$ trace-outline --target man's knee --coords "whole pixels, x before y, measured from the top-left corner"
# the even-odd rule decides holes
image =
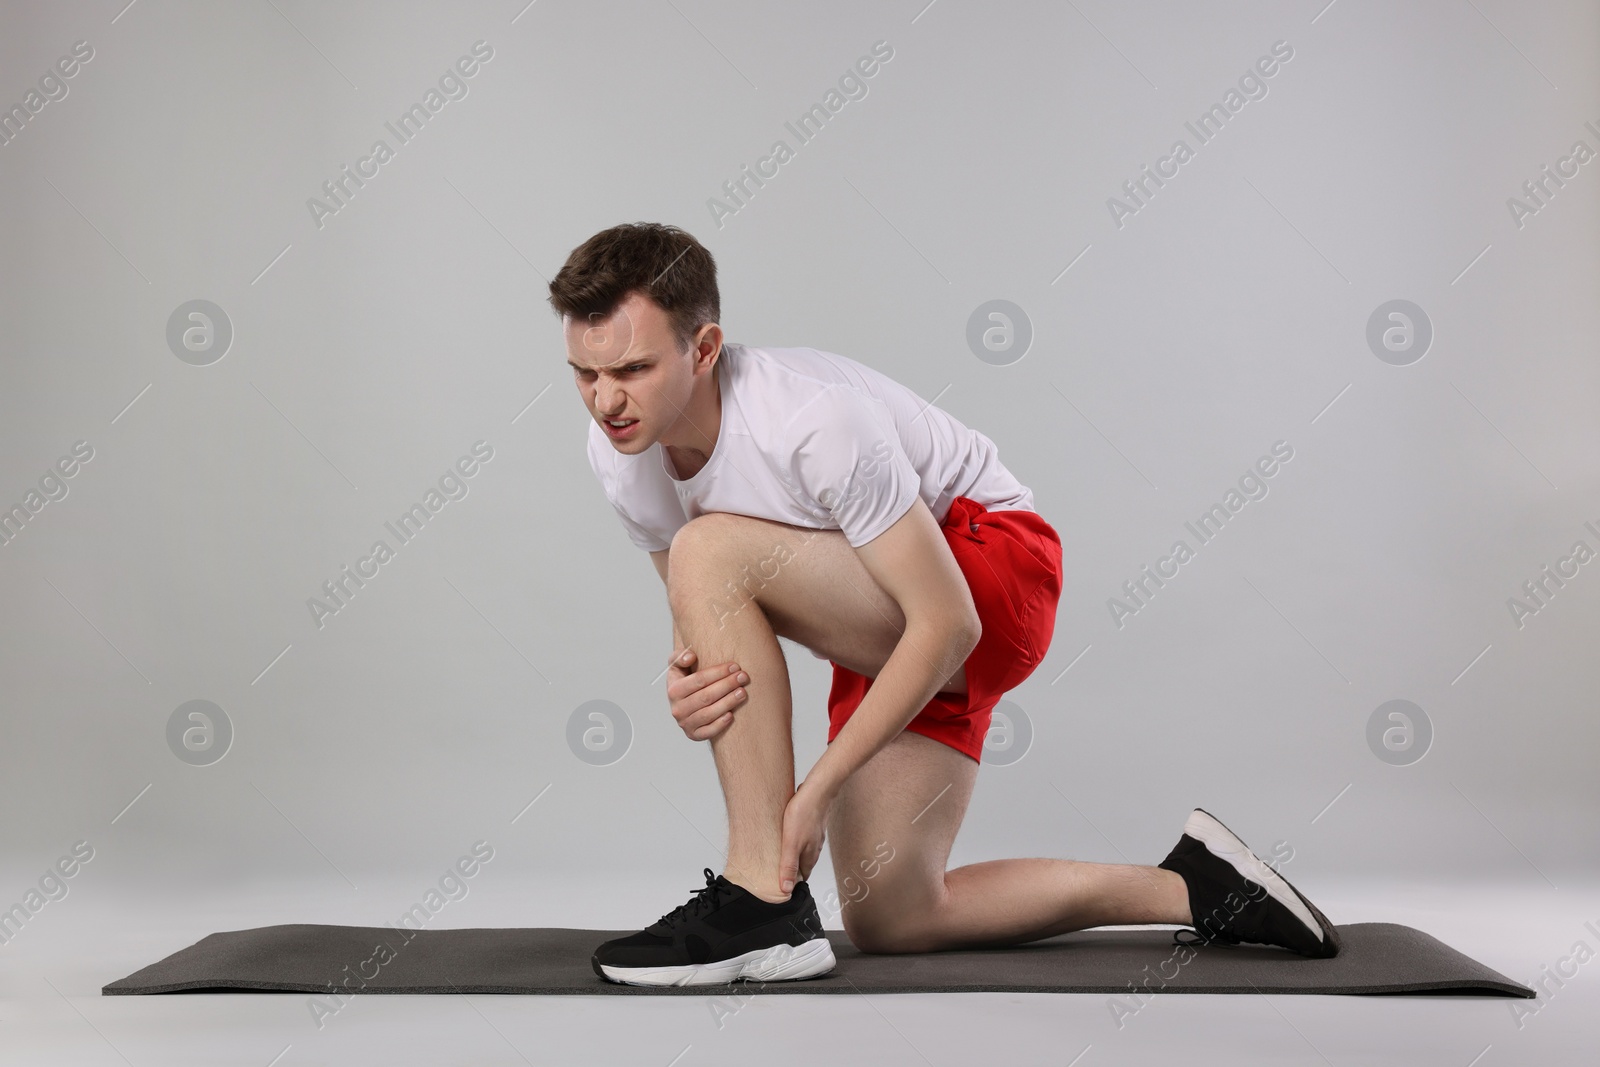
[[[837,880],[841,901],[839,915],[847,937],[861,952],[875,954],[894,954],[932,951],[937,947],[938,899],[932,887],[920,885],[920,879],[908,880],[912,872],[902,871],[899,877],[883,867],[883,854],[875,850],[872,858],[847,866],[845,870],[861,869],[862,877],[850,872]],[[909,863],[911,856],[897,857],[892,852],[887,855]]]
[[[709,581],[715,581],[718,575],[726,577],[731,567],[737,569],[735,558],[740,531],[739,526],[745,517],[712,511],[697,517],[678,529],[669,544],[668,565],[668,595],[681,595],[692,590],[703,590]]]
[[[747,516],[718,512],[707,512],[691,520],[677,530],[669,543],[669,565],[681,562],[690,564],[725,553],[729,545],[736,540],[741,526],[751,521]],[[675,569],[669,566],[669,574]]]
[[[785,562],[794,559],[798,549],[791,536],[778,525],[739,514],[709,512],[697,517],[677,530],[669,546],[669,596],[704,595],[708,590],[754,599],[761,595]]]
[[[746,516],[711,511],[697,517],[676,531],[669,547],[668,598],[673,612],[679,617],[704,610],[722,618],[753,604],[764,588],[766,580],[747,557],[753,520]]]
[[[901,954],[934,951],[937,945],[926,916],[891,914],[882,909],[869,909],[848,902],[840,913],[847,938],[858,950],[867,954]]]

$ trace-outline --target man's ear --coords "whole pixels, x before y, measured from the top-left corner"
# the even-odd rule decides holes
[[[693,348],[697,362],[702,359],[709,360],[714,356],[719,356],[722,346],[722,339],[720,325],[716,323],[705,323],[696,332],[693,342]]]

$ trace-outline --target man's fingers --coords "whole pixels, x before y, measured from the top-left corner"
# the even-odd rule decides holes
[[[691,732],[690,737],[695,740],[705,741],[721,735],[728,729],[733,720],[732,712],[726,712],[718,719],[696,732]]]
[[[708,668],[691,673],[687,668],[674,663],[668,670],[676,670],[681,672],[681,676],[669,684],[675,684],[687,692],[692,692],[703,687],[718,678],[726,675],[725,665],[714,668]]]
[[[733,716],[732,712],[727,712],[711,724],[697,732],[691,732],[690,737],[695,740],[708,740],[723,733],[731,724]]]
[[[668,692],[669,698],[675,701],[692,695],[702,690],[716,677],[712,672],[700,671],[671,680],[668,685]]]
[[[698,660],[694,650],[686,647],[675,651],[669,662],[669,671],[678,676],[669,678],[667,689],[672,714],[690,739],[706,740],[719,735],[731,725],[734,711],[748,700],[748,692],[743,688],[749,681],[749,675],[731,663],[724,663],[689,673]]]
[[[683,717],[680,722],[684,729],[693,731],[716,722],[725,716],[731,716],[735,709],[743,703],[746,695],[741,692],[732,692],[720,699]]]
[[[692,697],[697,693],[702,694],[702,700],[707,704],[719,698],[733,689],[748,682],[748,673],[743,671],[728,672],[727,665],[717,666],[669,683],[668,696],[674,702]]]
[[[801,873],[802,877],[809,878],[816,864],[820,857],[821,847],[820,842],[817,847],[812,849],[808,849]],[[826,840],[825,833],[822,841]]]
[[[687,714],[703,709],[742,687],[744,683],[740,681],[740,674],[731,674],[702,683],[698,681],[699,674],[668,686],[668,696],[675,708],[697,699],[698,703],[682,714]]]
[[[696,684],[696,688],[703,688],[713,684],[718,681],[736,676],[738,672],[728,672],[726,664],[700,670],[684,680],[693,680]]]
[[[780,866],[780,878],[782,889],[786,892],[790,892],[800,877],[797,845],[785,839],[783,850],[783,860]]]

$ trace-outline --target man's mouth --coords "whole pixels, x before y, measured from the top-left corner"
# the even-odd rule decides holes
[[[638,419],[602,419],[610,435],[615,436],[624,436],[631,432],[633,427],[638,424]]]

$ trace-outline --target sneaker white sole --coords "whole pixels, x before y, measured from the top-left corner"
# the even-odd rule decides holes
[[[826,973],[835,967],[836,961],[828,938],[812,938],[798,946],[784,944],[755,950],[725,960],[677,967],[635,968],[600,965],[607,978],[621,983],[660,986],[686,986],[722,984],[742,979],[757,981],[783,981],[813,977]]]
[[[1241,840],[1214,817],[1196,808],[1185,822],[1184,833],[1204,844],[1209,852],[1231,865],[1240,875],[1263,886],[1271,897],[1286,908],[1321,941],[1325,940],[1322,926],[1296,891],[1268,865],[1257,857]]]

